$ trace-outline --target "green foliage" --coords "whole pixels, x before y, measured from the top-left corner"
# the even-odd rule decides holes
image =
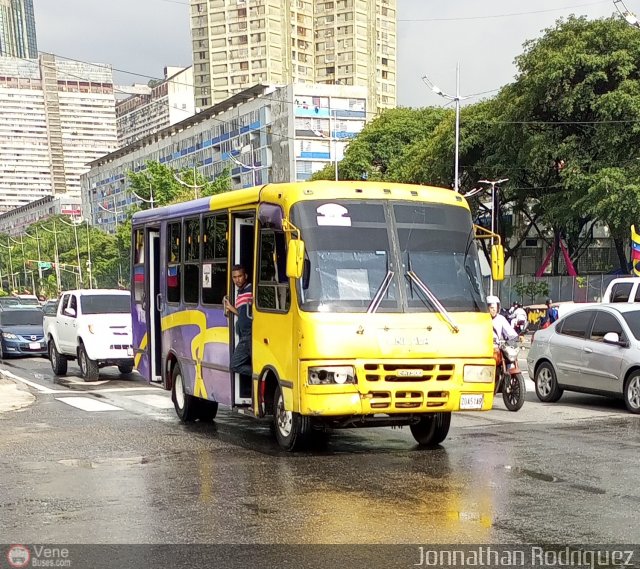
[[[530,281],[526,282],[522,281],[518,282],[513,286],[513,290],[521,297],[528,297],[530,301],[530,304],[534,304],[536,298],[541,296],[545,297],[549,296],[549,286],[547,282],[543,280],[537,280],[535,281]]]
[[[339,166],[339,178],[343,180],[359,180],[364,177],[370,180],[394,180],[398,178],[398,171],[409,157],[412,146],[417,143],[424,144],[441,121],[450,112],[439,108],[411,109],[407,108],[388,109],[366,125],[362,131],[349,145]],[[335,174],[334,166],[330,164],[314,175],[311,179],[334,179]]]
[[[127,176],[130,188],[144,201],[140,209],[148,209],[151,205],[151,199],[153,196],[154,208],[174,203],[192,200],[197,197],[209,196],[227,191],[231,188],[230,172],[227,168],[213,181],[206,180],[197,170],[187,169],[177,172],[168,166],[155,161],[147,161],[145,169],[138,172],[128,171]]]

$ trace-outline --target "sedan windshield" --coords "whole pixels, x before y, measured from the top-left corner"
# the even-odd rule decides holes
[[[0,313],[0,325],[4,327],[9,326],[43,325],[43,312],[40,310],[22,309],[20,310],[7,310]]]
[[[467,209],[457,206],[408,202],[371,202],[344,200],[330,202],[314,201],[297,203],[292,210],[292,220],[301,231],[306,247],[305,271],[299,287],[301,308],[311,311],[341,311],[366,312],[376,295],[381,295],[374,304],[377,311],[384,312],[449,310],[454,311],[484,311],[484,297],[470,214]],[[415,284],[417,278],[410,278],[410,271],[440,300],[440,307],[429,301]]]
[[[81,308],[83,314],[104,314],[129,313],[131,309],[130,302],[130,296],[123,294],[105,294],[103,295],[95,295],[81,296]]]

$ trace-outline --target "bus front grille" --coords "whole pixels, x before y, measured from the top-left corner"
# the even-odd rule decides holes
[[[376,364],[368,363],[364,365],[365,377],[366,381],[409,382],[446,381],[452,379],[455,368],[455,364]]]

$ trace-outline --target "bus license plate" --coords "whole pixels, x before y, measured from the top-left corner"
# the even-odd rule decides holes
[[[462,394],[460,402],[460,409],[482,409],[484,398],[484,394]]]

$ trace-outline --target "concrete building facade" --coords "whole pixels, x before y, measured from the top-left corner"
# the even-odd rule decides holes
[[[9,57],[0,57],[0,212],[10,210],[46,196],[68,194],[80,198],[80,175],[86,171],[88,163],[117,148],[116,120],[111,67],[57,59],[49,54],[41,54],[40,58],[32,61]]]
[[[33,0],[0,0],[0,56],[6,56],[33,59],[38,59],[35,19],[33,5]]]
[[[205,108],[217,103],[255,83],[317,83],[365,86],[368,90],[368,111],[375,113],[380,109],[396,107],[396,23],[397,13],[396,0],[191,0],[191,20],[196,108]]]
[[[157,161],[177,171],[194,168],[208,180],[216,179],[226,168],[230,171],[232,188],[236,189],[269,183],[307,180],[312,173],[341,158],[348,143],[364,126],[367,116],[367,88],[354,86],[293,84],[285,86],[256,85],[192,117],[100,158],[90,164],[90,169],[82,178],[82,213],[92,223],[110,232],[115,231],[117,222],[124,221],[128,207],[140,202],[128,187],[127,171],[139,172],[145,169],[147,161]]]
[[[73,197],[66,195],[55,197],[50,195],[0,215],[0,233],[15,236],[23,235],[30,225],[38,221],[57,215],[66,215],[75,220],[82,219],[81,202],[80,197]]]
[[[165,69],[165,80],[151,87],[147,87],[147,93],[137,94],[117,103],[116,110],[119,147],[125,147],[142,138],[186,119],[195,113],[195,104],[193,82],[193,67],[186,68],[169,67]]]

